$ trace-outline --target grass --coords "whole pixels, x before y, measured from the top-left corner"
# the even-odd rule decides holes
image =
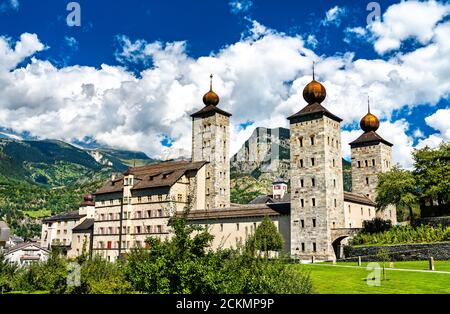
[[[438,271],[449,271],[448,274],[428,272],[416,272],[392,270],[386,270],[387,280],[380,281],[380,286],[370,286],[367,280],[368,276],[374,271],[366,269],[367,262],[361,268],[346,268],[338,266],[356,266],[355,262],[345,262],[339,263],[335,266],[327,263],[318,263],[313,265],[307,264],[293,266],[310,271],[312,281],[316,293],[323,294],[450,294],[450,261],[435,261],[435,269]],[[424,270],[428,269],[428,261],[413,261],[411,262],[394,262],[394,268]]]
[[[30,211],[23,211],[24,215],[25,215],[33,219],[38,219],[45,218],[51,216],[51,210],[41,209],[42,210]]]

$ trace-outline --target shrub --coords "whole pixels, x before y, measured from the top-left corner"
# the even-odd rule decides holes
[[[386,220],[379,218],[375,218],[372,220],[367,220],[363,222],[363,232],[371,234],[376,233],[387,231],[391,229],[392,227],[392,223],[390,220]]]

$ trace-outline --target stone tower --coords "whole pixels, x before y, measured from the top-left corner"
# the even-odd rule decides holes
[[[376,199],[376,189],[378,182],[378,174],[389,171],[391,168],[392,153],[390,148],[394,145],[385,140],[376,132],[380,124],[378,118],[370,112],[370,105],[368,102],[368,113],[361,119],[360,126],[364,133],[350,144],[351,148],[352,164],[352,192],[365,195],[373,201]],[[385,212],[385,218],[396,221],[395,208],[388,208],[389,212]]]
[[[219,98],[217,94],[212,90],[212,74],[211,76],[210,91],[204,95],[203,100],[205,106],[199,111],[191,115],[192,119],[192,161],[207,161],[206,170],[206,196],[205,205],[206,209],[213,208],[228,208],[230,205],[230,160],[229,156],[230,138],[230,114],[218,108]]]
[[[332,245],[332,229],[344,227],[344,205],[341,142],[341,134],[340,123],[342,119],[336,116],[323,107],[320,103],[326,98],[326,91],[323,85],[316,81],[313,73],[313,80],[304,89],[303,96],[308,104],[299,112],[289,117],[290,123],[290,141],[291,153],[290,157],[291,197],[291,256],[309,261],[313,257],[318,260],[328,260],[334,258],[335,254]]]

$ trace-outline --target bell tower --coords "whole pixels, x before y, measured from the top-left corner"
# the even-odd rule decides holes
[[[380,123],[378,118],[370,112],[370,103],[368,99],[368,113],[360,120],[360,126],[364,133],[354,141],[350,143],[352,160],[352,192],[364,195],[374,201],[376,200],[376,188],[378,184],[378,175],[391,169],[392,154],[391,149],[393,145],[384,139],[377,133]],[[390,206],[384,213],[378,213],[384,218],[396,222],[396,209]]]
[[[212,81],[213,77],[211,73],[210,80],[210,90],[204,95],[203,100],[205,106],[199,111],[191,115],[192,119],[192,161],[207,161],[205,187],[206,194],[205,205],[206,209],[215,208],[226,208],[230,207],[230,160],[229,156],[230,138],[230,114],[218,108],[219,100],[219,96],[212,90]]]
[[[340,123],[342,119],[333,114],[321,105],[326,96],[325,86],[315,80],[313,68],[313,80],[304,88],[303,97],[307,103],[303,109],[288,118],[290,122],[290,141],[291,211],[291,256],[304,260],[309,260],[313,257],[318,260],[328,260],[334,258],[335,254],[332,245],[332,229],[344,227],[343,212],[344,206]]]

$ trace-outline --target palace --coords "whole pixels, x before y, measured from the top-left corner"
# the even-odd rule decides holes
[[[188,220],[192,223],[207,226],[214,237],[212,249],[236,247],[244,243],[266,216],[270,217],[284,238],[284,251],[292,257],[304,260],[331,260],[342,256],[342,243],[357,232],[365,221],[378,217],[396,222],[396,208],[389,208],[383,212],[377,212],[375,206],[377,175],[391,168],[391,144],[376,133],[380,121],[369,111],[360,124],[364,133],[350,144],[352,155],[352,193],[344,192],[343,181],[341,127],[342,119],[333,114],[321,104],[326,97],[325,87],[315,79],[313,73],[313,80],[304,88],[303,96],[307,104],[303,109],[288,118],[290,125],[290,193],[287,182],[281,181],[273,182],[273,195],[259,196],[249,204],[243,205],[230,203],[230,122],[231,114],[219,108],[219,97],[212,89],[212,74],[210,89],[203,97],[204,107],[192,114],[192,157],[190,161],[171,161],[140,167],[131,168],[120,176],[111,179],[95,192],[94,196],[88,195],[78,211],[48,218],[43,221],[41,245],[47,248],[63,246],[71,258],[86,252],[103,255],[107,260],[114,261],[136,247],[145,247],[147,237],[171,238],[170,219],[189,208]]]

